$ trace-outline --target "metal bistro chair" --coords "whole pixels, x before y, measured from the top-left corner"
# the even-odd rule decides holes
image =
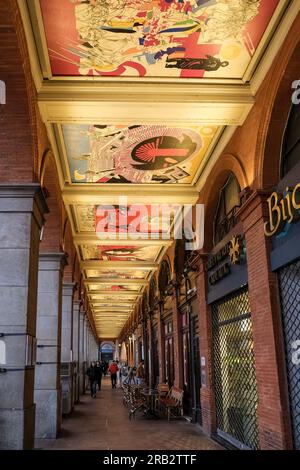
[[[142,393],[144,387],[143,387],[139,385],[133,385],[135,386],[131,386],[130,395],[130,406],[129,417],[130,421],[134,416],[135,418],[135,413],[138,411],[144,411],[146,408],[146,402],[145,398]]]

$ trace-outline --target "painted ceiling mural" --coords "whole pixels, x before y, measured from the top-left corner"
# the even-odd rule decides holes
[[[112,270],[105,270],[101,271],[97,270],[86,270],[86,276],[91,279],[96,278],[100,281],[111,279],[134,280],[142,280],[146,279],[149,273],[148,271],[137,270],[127,271],[120,270],[116,270],[110,269]]]
[[[190,128],[172,128],[161,125],[136,125],[128,127],[121,125],[92,125],[69,124],[62,126],[64,140],[70,173],[72,183],[121,183],[125,184],[154,183],[191,183],[202,160],[218,129],[217,127],[209,126]]]
[[[242,78],[280,1],[278,0],[50,0],[40,0],[52,72],[53,76],[128,76],[132,77],[235,78]]]
[[[78,205],[74,207],[79,232],[92,232],[100,234],[113,233],[117,234],[124,233],[129,233],[133,231],[142,234],[164,234],[169,232],[175,218],[181,210],[182,205],[174,204],[158,204],[150,206],[130,205],[126,206],[127,214],[127,225],[124,226],[121,217],[123,209],[118,206],[104,206]]]
[[[119,297],[114,297],[113,300],[111,296],[108,292],[107,296],[106,294],[102,294],[92,295],[91,298],[93,298],[93,303],[93,304],[98,303],[99,303],[99,305],[103,303],[111,303],[112,299],[114,303],[130,303],[136,299],[136,295],[132,294],[129,295],[120,299],[117,298]],[[94,298],[95,296],[96,298],[95,300]]]
[[[98,291],[117,292],[125,292],[127,291],[138,292],[141,290],[141,286],[137,285],[113,285],[98,284],[94,285],[89,285],[88,290],[90,291],[89,292],[93,293],[93,291]]]
[[[116,261],[135,261],[133,262],[142,261],[149,261],[154,262],[157,258],[160,252],[160,246],[123,246],[119,245],[103,246],[94,246],[84,245],[82,248],[84,260]]]
[[[119,299],[118,298],[118,294],[119,296],[121,294],[118,292],[116,297],[115,294],[117,293],[111,293],[110,295],[100,294],[89,294],[92,302],[91,303],[93,304],[97,302],[104,303],[110,303],[115,302],[115,298]],[[125,295],[122,294],[121,300],[120,304],[123,301],[127,303],[129,303],[133,304],[136,300],[137,296],[135,295],[129,295],[125,294]]]

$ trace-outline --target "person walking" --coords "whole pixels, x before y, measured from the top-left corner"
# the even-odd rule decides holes
[[[145,361],[141,360],[136,370],[136,380],[138,385],[142,385],[145,379],[145,375],[144,362]]]
[[[117,386],[121,388],[122,383],[121,372],[121,366],[119,360],[117,360],[115,361],[118,367],[117,378]]]
[[[92,398],[96,398],[97,388],[97,377],[96,366],[95,362],[92,362],[90,366],[87,370],[86,375],[88,376],[90,384],[90,390],[91,396]]]
[[[100,392],[101,388],[102,378],[103,372],[103,368],[102,364],[98,361],[96,364],[96,380],[98,385],[98,389]]]
[[[113,361],[109,368],[109,373],[110,371],[111,377],[112,389],[116,389],[117,377],[117,373],[119,370],[119,368],[116,362],[114,361]]]

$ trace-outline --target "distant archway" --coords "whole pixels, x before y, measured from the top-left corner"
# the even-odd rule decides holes
[[[100,345],[100,358],[102,362],[109,362],[113,360],[114,358],[115,349],[115,345],[113,343],[109,342],[105,342]]]

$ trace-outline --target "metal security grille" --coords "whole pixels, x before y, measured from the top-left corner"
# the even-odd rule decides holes
[[[253,346],[252,325],[248,292],[247,288],[244,288],[237,293],[227,297],[220,302],[215,303],[212,308],[213,322],[213,350],[214,378],[217,422],[218,434],[240,448],[259,449],[259,440],[257,420],[257,409],[258,401]]]
[[[300,261],[286,267],[279,272],[283,321],[286,349],[287,370],[288,374],[290,402],[293,427],[295,448],[300,451]]]

